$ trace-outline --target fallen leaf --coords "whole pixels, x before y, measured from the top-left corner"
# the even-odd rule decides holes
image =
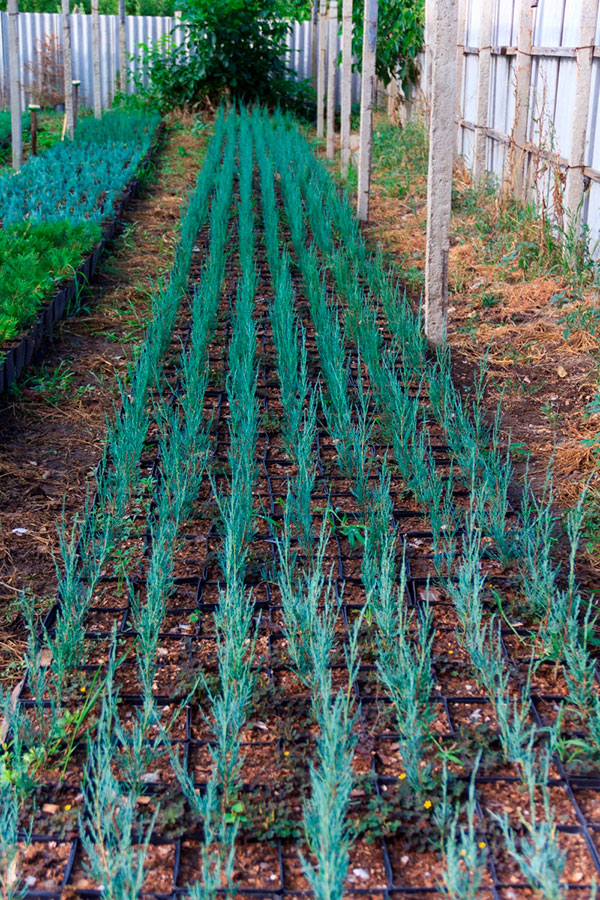
[[[564,378],[567,376],[567,372],[563,366],[559,365],[557,369],[557,373],[560,378]]]

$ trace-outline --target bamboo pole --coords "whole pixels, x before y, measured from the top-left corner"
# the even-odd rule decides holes
[[[22,164],[22,121],[21,100],[19,80],[19,69],[20,65],[19,52],[19,13],[18,0],[8,0],[7,10],[8,14],[9,67],[9,81],[11,120],[12,165],[15,170],[20,169]]]
[[[352,32],[353,28],[352,13],[352,0],[343,0],[342,19],[342,67],[341,90],[341,174],[345,179],[348,174],[351,150],[350,142],[351,132],[351,102],[352,80]]]
[[[70,0],[61,0],[62,24],[63,52],[64,80],[65,108],[65,131],[68,136],[72,138],[74,134],[74,115],[73,92],[72,63],[71,34]]]
[[[320,0],[318,30],[318,62],[317,85],[317,137],[321,139],[324,135],[325,93],[326,64],[327,48],[326,38],[327,30],[327,0]]]
[[[121,93],[127,93],[127,70],[126,47],[125,6],[125,0],[119,0],[118,8],[119,12],[119,43],[120,87]]]
[[[98,0],[91,0],[92,40],[93,72],[93,93],[94,115],[96,119],[100,119],[102,110],[101,91],[101,71],[100,48],[100,31],[99,4]]]
[[[330,0],[328,23],[328,67],[327,90],[327,131],[326,154],[328,159],[334,159],[335,153],[335,123],[337,52],[338,19],[337,10],[337,0]]]
[[[372,131],[373,113],[376,91],[376,60],[378,9],[378,0],[365,0],[364,11],[362,73],[360,131],[357,204],[357,215],[359,220],[367,222],[369,211],[372,147]]]
[[[571,220],[571,224],[577,233],[579,228],[584,190],[584,174],[588,128],[596,27],[600,5],[599,0],[587,0],[582,6],[582,12],[576,62],[577,70],[574,108],[572,122],[571,145],[565,192],[565,208]]]
[[[533,8],[532,0],[521,0],[516,65],[515,90],[515,115],[512,136],[514,151],[514,168],[512,173],[514,192],[517,199],[525,199],[525,174],[526,154],[525,147],[528,126],[531,84],[532,62]]]
[[[458,17],[457,0],[435,0],[431,10],[431,60],[432,64],[431,83],[432,88],[430,126],[428,184],[424,323],[426,336],[433,345],[440,345],[445,341],[447,325],[449,244],[451,212],[452,176],[454,157],[454,120],[456,104],[456,48]]]
[[[477,96],[473,174],[475,183],[486,177],[487,147],[487,135],[490,100],[489,94],[490,82],[493,18],[493,5],[488,2],[483,2],[481,12],[480,30],[479,65]]]

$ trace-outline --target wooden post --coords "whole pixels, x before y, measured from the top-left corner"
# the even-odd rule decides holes
[[[460,124],[463,118],[462,96],[465,61],[466,32],[467,22],[467,0],[459,0],[458,15],[457,65],[456,119],[455,152],[455,157],[459,156],[459,146],[462,128]]]
[[[368,221],[369,208],[372,150],[372,132],[373,110],[376,92],[376,57],[378,14],[378,0],[365,0],[364,9],[362,72],[359,154],[357,203],[357,215],[359,220]]]
[[[352,0],[343,0],[342,19],[342,65],[341,88],[341,175],[346,178],[348,173],[351,150],[350,144],[351,128],[351,102],[352,80],[352,33],[353,29],[352,10]]]
[[[93,95],[94,115],[96,119],[100,119],[102,111],[101,88],[101,71],[100,48],[100,31],[99,4],[98,0],[91,0],[92,36],[93,78]]]
[[[337,54],[338,17],[337,12],[337,0],[330,0],[328,23],[328,68],[327,91],[327,133],[326,154],[328,159],[333,159],[335,155],[335,117]]]
[[[31,152],[32,156],[37,155],[37,112],[41,107],[36,104],[29,104],[30,116],[30,120]]]
[[[583,4],[576,62],[577,72],[575,95],[572,123],[571,144],[565,192],[565,208],[570,218],[570,223],[578,231],[584,192],[584,174],[590,100],[595,35],[600,5],[599,0],[587,0]]]
[[[489,123],[489,98],[493,19],[493,4],[489,2],[484,2],[481,9],[480,32],[479,63],[475,133],[473,176],[476,183],[486,177],[487,147],[487,131]]]
[[[531,86],[532,61],[533,5],[533,0],[521,0],[516,65],[515,100],[515,114],[512,137],[513,145],[513,170],[512,175],[514,192],[517,199],[524,200],[525,172],[525,167],[527,155],[525,149],[527,133]]]
[[[318,22],[319,0],[313,0],[312,14],[311,19],[311,77],[313,89],[317,91],[318,50]]]
[[[119,0],[119,37],[120,81],[120,89],[122,93],[127,93],[127,70],[126,47],[126,32],[125,9],[125,0]]]
[[[320,0],[318,30],[318,62],[317,85],[317,137],[321,139],[324,135],[325,80],[326,76],[326,68],[327,46],[326,38],[327,34],[327,0]]]
[[[8,0],[7,10],[8,14],[9,73],[9,82],[11,117],[12,166],[16,170],[20,169],[22,164],[22,127],[20,85],[19,81],[20,77],[19,38],[19,13],[18,0]]]
[[[453,142],[456,101],[456,49],[458,18],[457,0],[436,0],[432,9],[431,34],[433,42],[431,50],[432,72],[432,85],[429,153],[424,325],[427,338],[434,345],[441,345],[446,339],[448,294],[448,264],[451,215],[452,176],[454,156]]]
[[[71,37],[70,4],[70,0],[61,0],[62,24],[63,52],[65,106],[65,132],[72,138],[74,134],[74,116],[73,93],[72,64]]]

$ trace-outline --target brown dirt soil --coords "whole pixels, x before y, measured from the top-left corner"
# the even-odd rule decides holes
[[[584,484],[591,475],[594,486],[598,481],[597,451],[588,443],[600,432],[600,415],[590,415],[586,408],[597,392],[600,337],[579,326],[567,333],[563,316],[578,309],[597,310],[600,300],[597,290],[586,290],[578,299],[570,299],[569,281],[561,274],[518,271],[486,258],[485,238],[477,233],[474,216],[454,212],[450,256],[449,341],[453,354],[453,368],[456,384],[471,385],[484,355],[488,353],[489,386],[486,401],[491,415],[503,396],[503,427],[513,444],[522,445],[523,457],[515,460],[516,471],[523,473],[526,453],[535,484],[542,485],[549,462],[554,460],[556,498],[563,509],[576,502]],[[392,197],[381,173],[374,172],[369,224],[364,228],[368,237],[403,262],[402,266],[424,271],[426,214],[422,196],[423,186],[417,179],[412,200]],[[468,188],[468,179],[457,171],[455,185]],[[412,291],[415,303],[419,302],[418,291]],[[593,555],[586,554],[593,569]]]
[[[59,543],[55,523],[60,522],[63,505],[67,522],[82,508],[92,469],[100,458],[106,433],[106,417],[111,415],[118,393],[117,381],[143,337],[154,282],[169,271],[175,249],[181,204],[195,183],[205,138],[192,135],[184,117],[170,119],[167,132],[155,159],[152,176],[125,212],[122,231],[101,263],[97,280],[84,294],[78,314],[59,324],[41,367],[29,371],[14,391],[0,397],[0,665],[3,679],[13,680],[18,674],[25,636],[15,602],[19,591],[27,590],[39,598],[39,610],[43,611],[57,586],[52,555]]]

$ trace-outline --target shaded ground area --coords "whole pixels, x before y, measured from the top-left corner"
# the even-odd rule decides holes
[[[82,295],[79,312],[59,325],[42,365],[29,371],[16,389],[0,398],[0,661],[4,677],[13,678],[20,665],[24,642],[16,599],[19,591],[26,589],[38,596],[42,613],[44,598],[51,597],[56,585],[52,553],[58,546],[57,524],[61,521],[63,505],[67,523],[82,508],[92,467],[98,464],[106,434],[106,416],[111,415],[118,396],[118,379],[126,373],[127,365],[144,332],[153,283],[170,269],[177,236],[180,206],[195,181],[201,161],[203,138],[191,132],[192,121],[172,120],[147,183],[127,209],[121,233],[102,262],[96,282]]]

